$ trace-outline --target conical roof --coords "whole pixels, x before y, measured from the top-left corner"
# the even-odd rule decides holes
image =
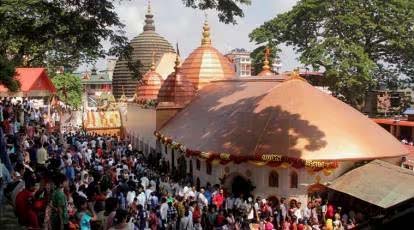
[[[166,102],[181,106],[185,105],[193,99],[196,93],[196,90],[193,84],[180,72],[178,56],[176,62],[176,68],[175,72],[171,73],[163,83],[159,91],[158,98],[158,103]]]
[[[315,88],[305,81],[297,77],[281,82],[277,80],[242,79],[213,82],[198,92],[199,95],[160,130],[161,133],[184,145],[189,149],[196,151],[218,153],[226,153],[239,156],[259,156],[265,154],[274,154],[307,160],[355,160],[397,157],[407,154],[407,149],[394,137],[381,127],[355,109],[339,100]]]
[[[161,88],[163,81],[162,76],[155,71],[155,65],[156,64],[152,63],[151,69],[145,74],[140,82],[138,82],[136,90],[136,100],[140,103],[144,103],[148,101],[155,100],[157,100],[160,88]]]
[[[172,45],[164,38],[155,32],[154,20],[149,6],[146,16],[145,24],[143,28],[143,32],[132,40],[130,44],[133,50],[131,55],[133,63],[140,60],[143,67],[141,68],[145,70],[151,68],[152,56],[152,52],[156,52],[155,61],[157,63],[164,53],[176,53]],[[122,86],[125,90],[125,95],[129,98],[133,96],[135,92],[138,80],[132,79],[133,75],[132,71],[128,68],[128,61],[121,59],[119,59],[116,63],[113,76],[113,92],[115,97],[118,98],[122,95]]]
[[[235,77],[235,72],[229,60],[225,57],[215,48],[211,44],[210,33],[210,29],[208,24],[206,20],[203,29],[203,36],[201,46],[194,50],[189,56],[182,64],[180,72],[186,76],[190,82],[194,84],[197,89],[200,89],[204,86],[212,81],[217,80],[231,79]]]

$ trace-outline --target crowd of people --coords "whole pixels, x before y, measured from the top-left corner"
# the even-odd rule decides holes
[[[113,136],[92,134],[79,130],[64,133],[51,129],[46,110],[33,108],[29,99],[18,100],[6,98],[0,101],[0,150],[1,154],[0,173],[0,205],[4,206],[7,202],[14,206],[15,212],[20,224],[30,229],[102,229],[106,230],[159,229],[197,230],[202,229],[261,229],[265,230],[280,229],[285,230],[352,229],[365,218],[362,214],[344,210],[316,197],[306,204],[302,204],[296,200],[260,198],[242,194],[236,196],[226,193],[225,189],[219,185],[194,186],[191,176],[185,177],[174,177],[173,171],[159,152],[146,155],[134,149],[128,140]]]

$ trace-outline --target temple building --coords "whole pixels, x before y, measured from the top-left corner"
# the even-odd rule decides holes
[[[299,77],[294,77],[284,80],[276,78],[262,78],[257,77],[249,79],[225,80],[212,82],[199,91],[197,97],[156,132],[158,148],[173,166],[177,166],[179,157],[185,156],[187,172],[193,175],[197,184],[203,186],[208,182],[212,184],[222,183],[228,192],[247,195],[252,193],[263,197],[274,196],[293,197],[303,201],[307,200],[308,192],[328,183],[353,167],[358,161],[377,159],[383,159],[396,164],[401,160],[401,156],[407,154],[407,149],[397,140],[375,123],[348,105],[329,95],[315,88]]]
[[[229,193],[267,197],[271,196],[293,198],[306,202],[309,195],[322,189],[327,185],[362,161],[380,159],[396,164],[401,161],[401,157],[407,154],[407,149],[389,133],[352,107],[310,85],[297,71],[276,75],[269,66],[268,51],[265,57],[263,70],[258,76],[238,78],[226,59],[211,45],[209,26],[205,23],[203,29],[202,45],[193,52],[181,65],[177,56],[174,70],[165,81],[146,81],[147,86],[138,86],[136,90],[151,89],[145,96],[153,100],[157,94],[156,103],[148,103],[141,99],[138,103],[128,105],[128,120],[126,124],[127,130],[135,146],[146,154],[158,153],[168,161],[171,175],[192,176],[197,187],[209,184],[222,184]],[[155,75],[152,69],[147,74]]]
[[[155,67],[158,73],[170,74],[173,70],[174,62],[173,56],[175,59],[175,51],[170,43],[164,38],[158,34],[155,30],[154,20],[150,5],[148,5],[148,11],[145,16],[146,18],[142,33],[131,40],[130,45],[132,48],[131,62],[135,63],[139,61],[142,65],[142,70],[147,70],[151,67],[152,61],[152,53],[155,52]],[[127,98],[131,98],[135,93],[136,87],[138,80],[133,79],[133,74],[128,65],[129,61],[121,58],[116,62],[116,64],[113,75],[113,93],[116,98],[119,99],[124,92]],[[162,77],[166,78],[166,75]]]
[[[185,60],[182,64],[180,71],[183,74],[187,77],[189,81],[193,83],[196,89],[200,89],[210,82],[215,80],[219,80],[230,79],[235,78],[235,72],[233,67],[229,60],[220,53],[212,44],[210,36],[210,28],[206,19],[204,24],[203,29],[201,45],[192,52]]]

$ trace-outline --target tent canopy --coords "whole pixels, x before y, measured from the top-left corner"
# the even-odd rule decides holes
[[[365,165],[357,168],[335,179],[332,184],[328,186],[329,188],[339,192],[344,193],[364,201],[386,209],[401,203],[407,200],[414,198],[414,172],[389,163],[381,160],[375,160]]]

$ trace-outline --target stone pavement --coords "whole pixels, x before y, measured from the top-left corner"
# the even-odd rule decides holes
[[[23,230],[26,229],[18,224],[18,220],[14,213],[13,207],[11,205],[7,204],[4,207],[3,211],[4,212],[0,213],[0,229],[5,230]]]

